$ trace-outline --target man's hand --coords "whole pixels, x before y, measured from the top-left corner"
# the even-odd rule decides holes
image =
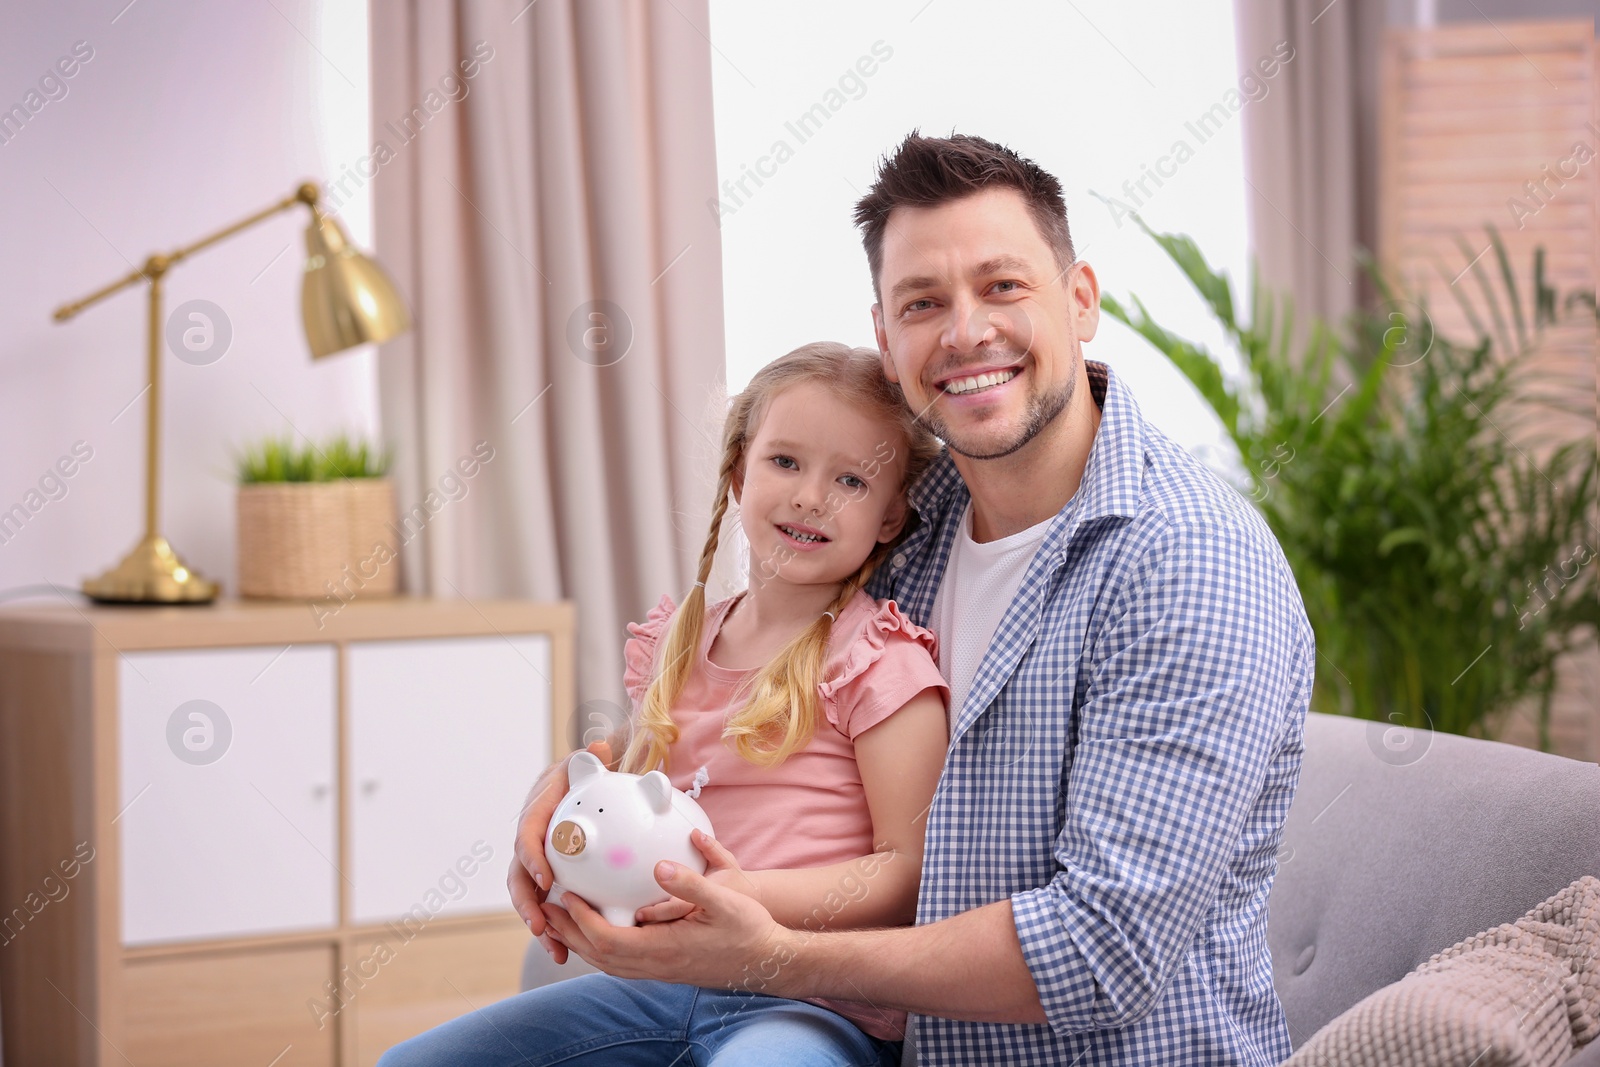
[[[559,964],[566,963],[568,949],[551,933],[541,908],[553,881],[553,873],[545,857],[544,842],[550,819],[568,790],[567,760],[563,759],[549,768],[535,784],[524,807],[514,843],[514,856],[508,873],[507,884],[514,908],[550,956]],[[613,758],[609,744],[603,740],[590,743],[586,749],[610,766]]]
[[[759,902],[761,898],[758,886],[739,866],[737,861],[729,851],[712,837],[697,829],[691,832],[691,841],[706,859],[708,864],[704,877],[710,882],[746,895]],[[644,907],[636,911],[635,922],[642,924],[673,921],[687,916],[697,906],[673,896],[666,901]]]
[[[714,988],[745,986],[763,990],[795,956],[800,936],[779,926],[757,900],[677,864],[663,862],[656,865],[656,880],[668,893],[692,906],[685,918],[633,928],[614,927],[580,899],[567,896],[565,909],[547,904],[542,906],[549,927],[566,947],[597,968],[619,977],[655,979]],[[710,848],[721,849],[707,837]]]

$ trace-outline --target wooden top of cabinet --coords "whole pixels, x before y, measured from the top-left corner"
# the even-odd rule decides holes
[[[152,607],[51,602],[0,607],[0,648],[87,651],[107,646],[119,651],[347,641],[537,633],[570,636],[575,622],[571,602],[447,599],[395,596],[328,605],[322,602],[221,599],[209,605],[161,606]]]

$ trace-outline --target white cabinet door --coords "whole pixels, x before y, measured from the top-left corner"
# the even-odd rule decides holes
[[[351,922],[370,923],[402,919],[411,931],[439,915],[508,909],[505,881],[517,816],[535,776],[549,763],[551,654],[548,636],[502,636],[351,643],[347,652],[350,735],[349,767],[352,898]]]
[[[336,654],[331,645],[128,653],[119,659],[119,826],[122,846],[122,941],[129,945],[332,926],[337,918],[335,767]]]

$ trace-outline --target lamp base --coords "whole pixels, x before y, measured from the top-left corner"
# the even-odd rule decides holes
[[[183,563],[163,536],[155,535],[143,538],[116,567],[99,576],[85,581],[82,586],[83,593],[97,602],[135,604],[201,604],[213,601],[220,591],[219,585],[200,576]]]

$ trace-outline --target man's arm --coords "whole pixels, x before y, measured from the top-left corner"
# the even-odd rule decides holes
[[[1075,721],[1062,828],[1055,843],[1055,876],[1043,887],[1013,893],[1010,901],[1016,933],[1052,1029],[1061,1034],[1134,1026],[1154,1009],[1216,908],[1228,877],[1230,907],[1250,907],[1275,870],[1275,840],[1288,801],[1262,806],[1263,786],[1297,713],[1303,714],[1314,656],[1298,591],[1270,533],[1247,522],[1219,522],[1167,527],[1140,557],[1125,564],[1125,579],[1084,655],[1089,684]]]
[[[866,1000],[879,1008],[904,1010],[955,1019],[1009,1023],[1043,1023],[1046,1017],[1018,941],[1008,899],[924,926],[797,936],[790,947],[794,958],[787,967],[767,967],[768,973],[776,972],[770,984],[763,984],[759,971],[741,984],[754,991],[789,997],[819,996],[845,1000]]]
[[[1042,1022],[1046,1019],[1012,925],[1010,900],[1003,900],[935,924],[878,930],[813,933],[780,927],[758,902],[677,864],[658,864],[657,875],[664,890],[699,907],[686,919],[634,928],[613,927],[580,900],[568,899],[566,909],[545,905],[546,919],[570,948],[593,966],[620,977],[650,978],[715,988],[735,988],[789,997],[829,997],[962,1019],[998,1022]]]

